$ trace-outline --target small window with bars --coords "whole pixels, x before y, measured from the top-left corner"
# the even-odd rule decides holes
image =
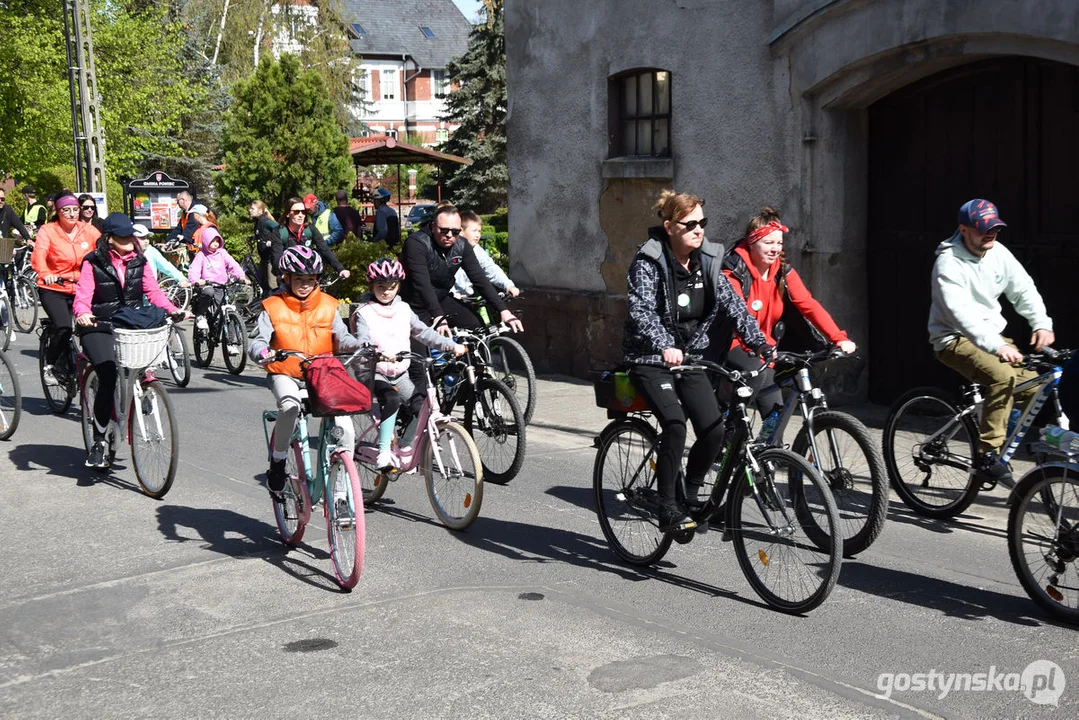
[[[667,157],[671,156],[670,141],[671,111],[671,75],[669,71],[654,69],[628,71],[612,77],[610,81],[609,104],[609,151],[611,157],[624,156]]]

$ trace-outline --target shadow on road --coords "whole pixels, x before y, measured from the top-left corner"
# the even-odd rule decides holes
[[[258,557],[298,579],[318,588],[338,592],[340,589],[333,575],[308,563],[307,559],[323,562],[330,560],[328,553],[302,542],[294,548],[285,548],[281,543],[275,527],[263,521],[245,516],[230,510],[197,508],[174,505],[160,505],[156,510],[159,529],[166,539],[176,542],[203,542],[207,550],[234,558]],[[312,511],[312,520],[306,528],[307,533],[323,530],[316,524],[319,514],[317,509]],[[184,527],[194,533],[183,532]]]
[[[983,518],[978,515],[973,515],[969,511],[950,519],[936,519],[919,516],[910,510],[899,501],[891,500],[886,521],[909,525],[921,528],[931,532],[944,535],[963,531],[995,538],[1003,539],[1008,536],[1005,529],[979,524]],[[1005,507],[1005,499],[1001,498],[998,502],[989,501],[983,504]]]
[[[267,388],[266,376],[255,377],[244,375],[235,375],[220,372],[204,371],[202,375],[203,380],[215,381],[227,386],[237,387],[246,386],[256,386],[262,388]]]

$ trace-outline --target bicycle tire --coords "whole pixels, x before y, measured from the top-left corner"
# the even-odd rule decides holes
[[[14,326],[12,316],[10,302],[6,290],[0,289],[0,351],[5,352],[9,349],[11,339],[14,333]]]
[[[625,418],[611,423],[601,432],[593,471],[593,487],[596,513],[603,533],[611,549],[620,559],[634,566],[650,566],[662,559],[671,546],[673,534],[660,532],[658,520],[659,499],[655,471],[655,457],[659,441],[657,432],[645,422],[635,418]]]
[[[166,353],[166,360],[168,368],[176,386],[185,387],[189,384],[191,377],[191,351],[185,333],[180,327],[172,326]]]
[[[238,314],[233,310],[226,310],[222,316],[221,346],[224,363],[229,372],[234,375],[239,375],[243,370],[246,364],[248,347],[248,337],[246,327]]]
[[[131,457],[138,483],[144,494],[159,500],[168,492],[174,483],[179,455],[179,431],[173,407],[163,384],[157,380],[142,383],[143,398],[133,397],[128,414],[128,437],[131,448]]]
[[[489,367],[489,371],[495,378],[504,382],[517,397],[520,403],[526,423],[530,423],[533,417],[537,400],[537,387],[535,370],[532,361],[523,346],[514,339],[504,336],[496,336],[487,341],[490,357],[485,359]]]
[[[303,468],[302,448],[300,442],[294,440],[289,446],[285,464],[287,479],[285,487],[282,491],[283,501],[279,502],[271,498],[278,532],[283,544],[290,548],[297,546],[302,539],[309,520],[312,503]],[[275,431],[271,431],[269,448],[273,448]]]
[[[362,489],[351,454],[345,450],[331,455],[329,466],[329,473],[324,501],[330,555],[338,583],[342,589],[349,590],[356,585],[363,571],[365,555],[365,520]],[[338,490],[338,483],[342,483],[344,492],[343,497]]]
[[[729,508],[728,523],[738,561],[748,582],[767,604],[780,611],[793,614],[805,613],[819,606],[828,597],[836,583],[842,566],[842,543],[829,541],[823,549],[812,542],[806,533],[804,540],[799,537],[799,528],[804,534],[806,526],[796,512],[791,479],[796,477],[814,485],[816,504],[808,509],[816,515],[815,524],[828,526],[828,538],[836,538],[839,525],[838,511],[828,487],[808,462],[794,452],[779,448],[768,448],[757,456],[760,473],[747,468],[738,473],[738,481],[727,497]],[[772,576],[791,581],[791,593],[782,595],[768,586],[767,580]],[[787,482],[784,489],[782,470],[777,472],[778,466],[786,466]],[[754,552],[748,542],[761,545]]]
[[[169,277],[164,277],[159,280],[159,286],[171,303],[179,310],[186,311],[189,307],[192,295],[192,290],[190,286],[184,287],[176,279]]]
[[[193,337],[195,365],[200,368],[208,368],[211,362],[216,344],[211,338],[208,331],[201,331],[196,328]]]
[[[39,344],[39,375],[45,401],[52,411],[57,414],[63,414],[70,408],[75,395],[76,387],[75,378],[68,378],[66,382],[60,383],[46,383],[44,369],[46,364],[45,357],[45,345],[47,338],[51,331],[51,325],[42,328]]]
[[[888,506],[889,487],[883,459],[867,428],[853,416],[837,411],[823,411],[812,414],[817,447],[822,456],[820,463],[814,463],[808,433],[808,425],[804,424],[794,441],[791,450],[814,464],[831,490],[839,511],[844,557],[851,557],[866,550],[879,536],[885,523]],[[818,546],[830,541],[822,529],[812,524],[813,514],[807,513],[810,522],[805,531]],[[799,479],[794,488],[796,500],[804,506],[806,502]],[[835,451],[840,457],[840,465],[836,467],[830,437],[836,437]],[[848,435],[849,441],[839,439],[840,434]]]
[[[23,333],[29,333],[33,331],[38,319],[38,294],[36,285],[26,277],[16,277],[13,282],[14,292],[12,298],[12,316],[17,330]]]
[[[963,416],[948,438],[942,437],[929,446],[924,443],[925,439],[943,429],[961,411],[947,394],[937,388],[923,387],[914,389],[900,397],[893,405],[884,426],[882,442],[883,453],[892,486],[903,501],[915,514],[925,517],[943,519],[954,517],[965,511],[976,499],[981,483],[971,467],[977,451],[978,431],[970,416]],[[953,445],[955,451],[969,453],[965,456],[953,453]],[[967,470],[962,470],[957,466],[965,463]]]
[[[516,477],[524,463],[526,448],[526,424],[518,399],[508,387],[500,381],[492,378],[480,378],[464,409],[464,426],[474,440],[482,461],[484,481],[503,485]]]
[[[428,437],[425,444],[424,467],[425,483],[429,499],[436,515],[447,528],[460,531],[468,528],[478,516],[482,505],[483,493],[483,476],[482,463],[474,442],[466,430],[453,421],[438,425],[436,437]],[[435,450],[436,444],[439,448],[437,459]],[[442,462],[439,468],[438,458]]]
[[[10,360],[4,352],[0,351],[0,441],[7,440],[11,438],[18,427],[21,416],[21,392],[16,371]]]
[[[1007,528],[1010,561],[1021,584],[1033,601],[1051,616],[1073,624],[1079,624],[1079,566],[1076,561],[1079,544],[1079,473],[1074,466],[1051,465],[1036,467],[1020,480],[1013,492]],[[1031,561],[1037,561],[1044,566],[1036,570]],[[1059,496],[1054,489],[1055,484],[1061,486]]]
[[[97,374],[93,366],[88,364],[84,370],[78,384],[79,390],[80,422],[85,449],[88,454],[93,441],[93,407],[97,389]],[[107,429],[107,436],[109,447],[109,466],[114,462],[120,440],[115,431],[114,423],[110,423]],[[119,396],[119,386],[118,384],[115,398]]]
[[[369,507],[382,498],[386,491],[390,482],[387,476],[370,464],[353,460],[360,480],[364,505]],[[361,445],[377,448],[378,440],[378,427],[374,426],[373,417],[369,412],[351,416],[358,450]]]

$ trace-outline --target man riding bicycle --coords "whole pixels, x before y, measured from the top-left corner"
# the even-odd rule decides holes
[[[964,203],[959,212],[958,228],[950,238],[939,245],[931,279],[932,301],[928,326],[930,340],[938,360],[968,379],[985,387],[986,395],[980,428],[979,453],[975,468],[991,488],[1001,481],[1012,481],[1010,469],[999,461],[999,450],[1007,434],[1007,422],[1013,403],[1013,391],[1016,385],[1037,375],[1016,365],[1025,359],[1012,340],[1001,335],[1006,325],[998,298],[1003,294],[1019,314],[1027,320],[1033,332],[1030,342],[1036,351],[1053,344],[1055,338],[1045,305],[1030,276],[1010,251],[997,241],[1000,230],[1006,226],[993,203],[981,198]],[[1030,392],[1015,396],[1019,402],[1027,402]]]

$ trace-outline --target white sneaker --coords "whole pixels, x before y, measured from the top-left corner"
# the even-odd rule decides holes
[[[380,470],[392,469],[394,466],[393,456],[391,452],[387,451],[383,451],[378,454],[375,465]]]
[[[53,385],[59,384],[54,372],[54,367],[51,363],[42,367],[42,375],[46,384]]]
[[[205,332],[209,330],[208,322],[206,316],[197,316],[195,319],[195,324],[196,328]]]

